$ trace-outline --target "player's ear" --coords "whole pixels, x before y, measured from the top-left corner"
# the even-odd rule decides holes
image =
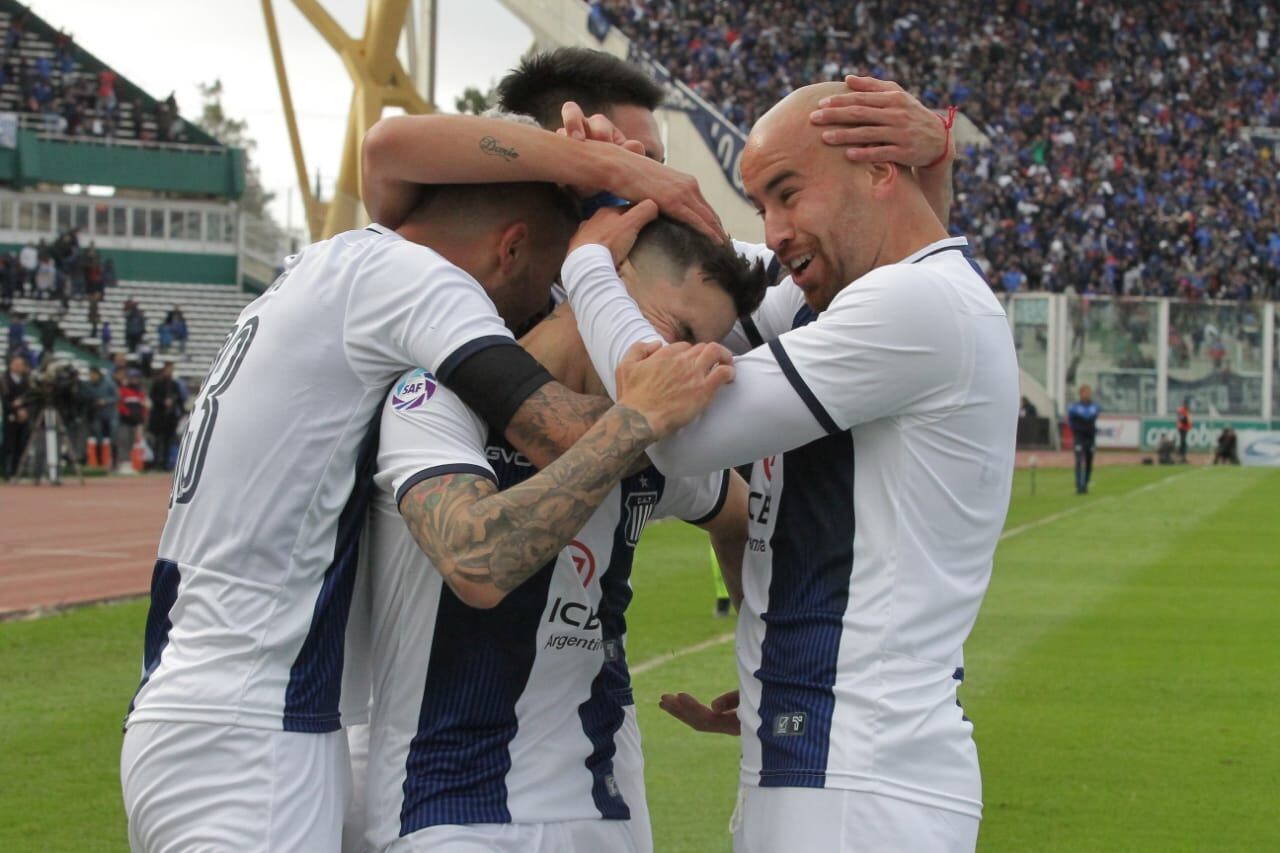
[[[870,183],[870,189],[873,198],[879,200],[887,198],[894,188],[900,176],[898,166],[891,162],[872,162],[866,164]]]
[[[517,273],[528,261],[527,256],[531,248],[529,237],[529,229],[526,223],[521,220],[510,224],[501,232],[498,244],[498,260],[499,268],[504,275],[511,276]]]

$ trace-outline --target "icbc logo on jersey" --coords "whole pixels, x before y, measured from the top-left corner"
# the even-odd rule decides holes
[[[596,571],[596,563],[594,555],[586,545],[577,540],[572,540],[568,547],[569,554],[573,562],[575,569],[584,588],[588,586],[593,578]]]
[[[392,405],[395,410],[403,412],[418,409],[434,395],[437,387],[437,382],[433,376],[422,368],[418,368],[413,371],[395,387],[392,396]]]

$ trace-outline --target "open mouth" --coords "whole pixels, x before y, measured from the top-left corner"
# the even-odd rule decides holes
[[[813,253],[809,253],[798,257],[790,261],[787,266],[793,277],[802,274],[810,265],[814,257]]]

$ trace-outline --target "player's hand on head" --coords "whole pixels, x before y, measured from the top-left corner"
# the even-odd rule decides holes
[[[737,712],[739,701],[739,692],[735,690],[717,697],[709,707],[688,693],[663,694],[659,704],[662,709],[674,717],[697,731],[724,734],[735,736],[741,735],[741,727]]]
[[[726,242],[728,238],[719,217],[704,197],[696,178],[635,153],[630,146],[621,146],[609,172],[610,180],[604,188],[616,195],[633,202],[649,198],[656,203],[661,213],[686,224],[717,242]]]
[[[665,346],[657,342],[645,342],[632,345],[617,368],[617,403],[639,412],[647,419],[656,440],[666,437],[694,419],[707,405],[721,386],[732,380],[734,371],[732,354],[720,344],[696,344],[677,343]]]
[[[945,146],[953,147],[945,127],[939,116],[896,83],[869,77],[850,75],[845,80],[849,92],[824,98],[811,116],[811,122],[822,127],[823,141],[832,146],[845,146],[847,159],[860,162],[894,162],[904,166],[921,167],[936,163]]]
[[[644,143],[628,139],[612,122],[607,116],[598,113],[587,118],[579,105],[573,101],[566,101],[562,106],[562,128],[557,132],[579,141],[589,140],[607,142],[617,145],[633,153],[645,155]]]
[[[580,141],[609,143],[620,149],[617,153],[631,155],[617,157],[610,171],[611,179],[605,187],[573,187],[574,191],[584,198],[604,189],[630,201],[653,199],[664,214],[685,223],[715,240],[724,242],[728,239],[718,216],[703,196],[696,179],[692,176],[667,167],[648,158],[641,143],[626,138],[607,117],[601,114],[586,116],[579,105],[571,100],[562,105],[562,127],[558,133]]]
[[[599,244],[610,250],[616,268],[630,252],[640,231],[658,216],[658,206],[650,200],[644,200],[626,210],[616,207],[603,207],[590,218],[580,224],[569,246],[570,252],[584,245]]]

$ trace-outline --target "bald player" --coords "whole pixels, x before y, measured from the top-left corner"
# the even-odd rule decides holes
[[[741,795],[733,826],[735,851],[974,850],[981,811],[981,784],[972,727],[956,701],[963,670],[962,650],[986,589],[1010,493],[1018,402],[1018,371],[1006,316],[969,256],[965,238],[949,238],[912,169],[889,162],[853,162],[843,149],[825,144],[812,116],[825,98],[846,96],[843,84],[818,84],[792,93],[756,123],[742,158],[742,181],[764,221],[767,245],[791,274],[738,331],[761,344],[735,359],[736,380],[689,426],[648,449],[659,470],[691,475],[757,460],[750,488],[750,527],[737,638],[742,746]],[[592,228],[600,242],[571,252],[561,273],[593,364],[605,382],[629,345],[659,339],[619,281],[608,246],[631,239],[628,221],[613,216],[614,230]],[[713,710],[686,696],[665,698],[668,708],[701,729],[734,730],[736,697],[721,697]]]

